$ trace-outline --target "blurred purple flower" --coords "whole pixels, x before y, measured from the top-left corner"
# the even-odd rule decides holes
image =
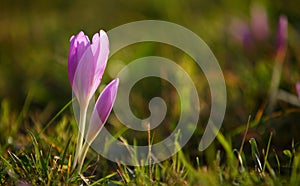
[[[251,33],[248,27],[244,27],[244,29],[242,31],[242,39],[244,48],[251,48],[253,44]]]
[[[288,21],[286,17],[287,16],[281,15],[278,22],[277,34],[276,43],[276,57],[277,59],[281,59],[283,60],[285,56],[287,47],[287,43],[288,31],[287,33],[288,27]]]
[[[297,82],[296,85],[296,90],[299,100],[300,98],[300,82]]]
[[[68,72],[70,83],[78,101],[81,106],[87,106],[91,98],[100,84],[104,70],[106,66],[107,61],[109,52],[109,43],[107,35],[104,31],[100,30],[100,32],[95,34],[92,39],[92,43],[90,43],[89,39],[83,32],[79,32],[76,36],[72,36],[70,40],[70,47],[68,63]]]
[[[245,39],[245,37],[248,37],[250,33],[248,26],[244,21],[237,18],[233,18],[235,19],[232,19],[229,27],[229,33],[238,41],[239,41],[242,45],[244,41],[249,39]]]
[[[250,12],[251,16],[250,23],[242,19],[236,18],[232,19],[230,24],[229,27],[229,32],[235,39],[237,41],[247,50],[251,50],[256,47],[256,42],[267,40],[269,35],[269,27],[267,13],[265,9],[262,5],[256,3],[251,6]]]
[[[253,4],[250,11],[251,16],[251,20],[250,27],[253,34],[253,37],[258,40],[264,40],[268,38],[269,32],[268,20],[267,13],[264,7],[261,5],[257,3],[256,3],[254,4]]]

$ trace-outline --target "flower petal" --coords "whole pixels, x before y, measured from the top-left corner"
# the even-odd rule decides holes
[[[96,102],[93,112],[91,116],[89,127],[86,137],[86,142],[91,143],[96,137],[104,125],[111,111],[116,98],[119,81],[119,79],[117,78],[109,83],[102,92]]]
[[[107,62],[109,53],[109,42],[108,38],[106,34],[103,30],[100,30],[100,32],[95,34],[92,39],[93,43],[91,47],[94,56],[95,68],[96,66],[95,71],[93,83],[94,85],[90,91],[94,93],[98,87],[102,79],[103,74],[106,67]]]
[[[77,98],[81,105],[84,104],[88,104],[89,101],[94,94],[98,87],[102,79],[103,74],[105,69],[108,58],[109,48],[109,43],[108,38],[105,32],[101,30],[100,33],[96,33],[93,37],[91,45],[84,45],[87,37],[82,33],[84,32],[79,33],[76,37],[71,38],[71,45],[75,44],[70,48],[74,50],[77,55],[70,55],[71,57],[69,63],[70,64],[69,71],[70,81],[73,81],[72,86],[74,92]],[[77,41],[83,43],[83,45],[75,45]],[[85,51],[82,53],[83,49]]]
[[[76,36],[72,36],[70,40],[70,49],[68,59],[68,73],[70,82],[72,87],[73,87],[73,83],[76,70],[79,62],[87,48],[90,46],[90,42],[87,36],[81,31]]]
[[[94,90],[93,92],[90,90],[94,89],[96,90],[99,84],[95,85],[93,81],[94,81],[95,71],[96,65],[94,61],[94,56],[92,51],[91,46],[86,49],[86,50],[78,63],[74,77],[73,84],[72,86],[80,105],[84,104],[88,104],[89,101],[95,92]]]

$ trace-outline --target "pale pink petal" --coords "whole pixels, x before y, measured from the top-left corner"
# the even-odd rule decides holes
[[[109,53],[109,42],[107,34],[102,30],[100,30],[100,52],[99,57],[97,63],[97,68],[98,66],[96,73],[102,76],[106,67],[107,62]]]
[[[91,47],[95,57],[95,66],[96,66],[95,70],[94,81],[94,85],[91,90],[91,92],[95,92],[99,85],[102,79],[103,74],[106,67],[107,62],[108,58],[109,50],[109,41],[107,36],[105,32],[101,30],[100,29],[100,34],[98,33],[95,34],[92,39],[93,43]]]

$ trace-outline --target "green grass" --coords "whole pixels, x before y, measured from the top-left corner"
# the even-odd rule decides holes
[[[75,139],[77,128],[73,118],[68,113],[69,107],[65,107],[49,122],[51,123],[42,129],[39,123],[31,123],[35,125],[29,129],[26,125],[22,127],[22,121],[19,129],[15,129],[15,125],[18,119],[13,111],[9,110],[7,103],[3,100],[1,109],[2,119],[1,131],[7,130],[11,139],[1,138],[1,146],[0,165],[0,185],[11,185],[23,183],[29,183],[33,185],[77,185],[81,184],[102,185],[174,185],[285,185],[297,185],[300,181],[300,152],[295,146],[294,141],[291,145],[291,149],[286,149],[282,152],[284,156],[279,157],[275,154],[276,149],[271,150],[270,148],[272,141],[272,132],[269,136],[269,140],[265,147],[259,145],[254,137],[247,141],[241,141],[240,146],[233,147],[231,141],[220,132],[217,136],[215,143],[220,145],[210,152],[216,152],[205,155],[211,157],[212,163],[209,165],[202,160],[201,153],[195,158],[191,158],[185,149],[181,150],[172,157],[162,162],[149,166],[138,166],[134,167],[108,161],[101,157],[91,150],[85,163],[82,175],[78,175],[76,171],[70,172],[75,150]],[[242,149],[247,146],[251,149],[250,153]],[[28,119],[26,115],[22,115],[20,121]],[[289,170],[286,172],[280,172],[284,168]],[[24,127],[24,132],[17,131]],[[248,136],[245,132],[244,137]],[[26,109],[21,112],[27,112]],[[276,161],[271,159],[275,157]]]

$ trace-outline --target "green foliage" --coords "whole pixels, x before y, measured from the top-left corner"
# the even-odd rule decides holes
[[[132,167],[116,163],[112,163],[105,160],[94,162],[94,153],[89,153],[89,159],[84,166],[84,175],[78,175],[75,171],[71,173],[71,167],[73,159],[75,144],[75,140],[73,136],[76,125],[72,119],[66,113],[66,106],[55,117],[56,119],[54,123],[50,124],[39,132],[34,132],[27,130],[23,137],[27,140],[23,141],[24,147],[19,149],[13,144],[8,144],[3,146],[2,150],[4,154],[0,156],[0,185],[6,185],[28,183],[35,185],[75,185],[83,183],[93,185],[161,185],[267,185],[297,184],[300,179],[300,155],[293,142],[292,145],[292,150],[286,149],[281,152],[288,157],[291,170],[290,174],[286,175],[281,175],[279,171],[274,171],[281,168],[275,166],[287,164],[282,158],[275,164],[270,163],[270,154],[275,154],[270,151],[272,132],[266,146],[266,151],[260,149],[254,137],[249,140],[249,145],[251,148],[251,153],[246,153],[241,146],[240,151],[233,149],[231,141],[220,132],[218,133],[217,140],[222,148],[216,151],[212,151],[205,155],[213,157],[210,166],[200,161],[200,156],[191,159],[186,150],[181,150],[171,158],[162,162],[153,165]],[[7,127],[10,122],[2,124],[2,127]],[[8,109],[3,103],[2,109]],[[65,135],[58,135],[64,130]],[[220,156],[224,151],[227,156]],[[121,140],[123,132],[118,135]],[[241,145],[247,148],[247,143]],[[39,128],[37,123],[35,128]],[[178,143],[176,148],[180,148]],[[46,135],[47,131],[51,132]],[[137,141],[133,142],[137,145]]]

